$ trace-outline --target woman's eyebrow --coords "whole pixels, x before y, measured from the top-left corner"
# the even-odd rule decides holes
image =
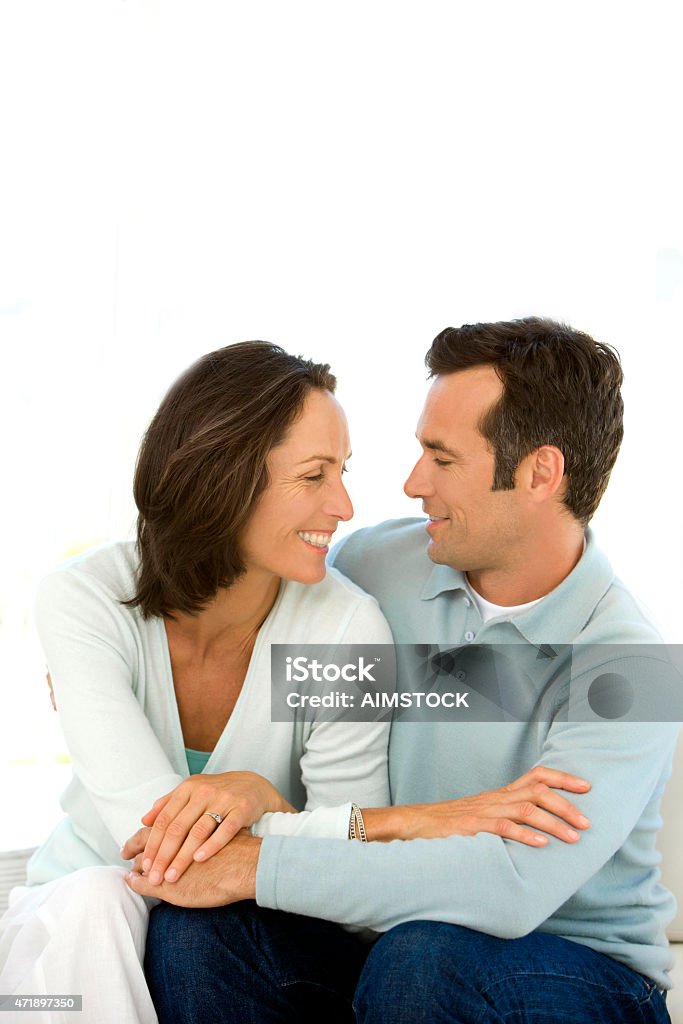
[[[300,465],[313,461],[321,461],[332,464],[336,463],[338,461],[335,457],[327,455],[318,454],[310,456],[298,463]],[[353,452],[349,452],[345,458],[350,459]]]

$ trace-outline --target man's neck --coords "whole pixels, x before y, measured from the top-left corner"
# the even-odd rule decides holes
[[[518,548],[505,566],[466,572],[467,579],[473,589],[490,603],[506,607],[521,605],[539,599],[552,591],[570,574],[581,558],[584,548],[584,530],[578,525],[570,524],[566,529],[557,531],[554,536],[535,534],[532,541]]]

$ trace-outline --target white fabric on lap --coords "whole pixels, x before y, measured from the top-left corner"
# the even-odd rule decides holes
[[[145,981],[142,965],[147,930],[149,911],[158,901],[144,898],[130,890],[124,880],[125,868],[98,866],[86,868],[40,886],[15,889],[0,934],[0,991],[4,994],[31,995],[83,995],[83,1012],[76,1015],[82,1024],[157,1024],[157,1018]],[[21,1011],[21,1024],[74,1024],[74,1012],[41,1010],[35,1012]]]

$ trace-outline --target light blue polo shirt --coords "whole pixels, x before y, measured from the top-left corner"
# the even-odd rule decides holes
[[[571,721],[558,719],[532,722],[394,722],[390,745],[390,777],[393,803],[430,802],[464,796],[506,784],[538,763],[577,774],[592,782],[591,792],[571,798],[594,824],[574,845],[552,838],[544,848],[532,848],[485,833],[470,837],[363,844],[331,840],[267,837],[260,850],[256,897],[260,905],[383,931],[407,920],[428,919],[450,922],[503,937],[520,937],[537,928],[577,941],[624,962],[666,988],[672,959],[663,930],[676,911],[673,896],[659,884],[659,857],[655,845],[661,796],[669,773],[679,725],[672,723]],[[582,644],[588,650],[609,644],[661,644],[661,639],[588,534],[585,553],[570,575],[538,604],[514,619],[502,615],[484,624],[459,571],[429,561],[424,520],[404,519],[355,532],[332,552],[335,566],[378,600],[397,642],[453,647],[470,643],[547,645]],[[648,664],[634,658],[635,685],[648,687]]]

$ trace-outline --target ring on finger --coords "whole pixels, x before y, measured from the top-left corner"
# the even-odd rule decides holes
[[[208,812],[209,811],[202,813],[207,814],[213,818],[218,825],[220,825],[223,819],[222,815],[216,812]]]

